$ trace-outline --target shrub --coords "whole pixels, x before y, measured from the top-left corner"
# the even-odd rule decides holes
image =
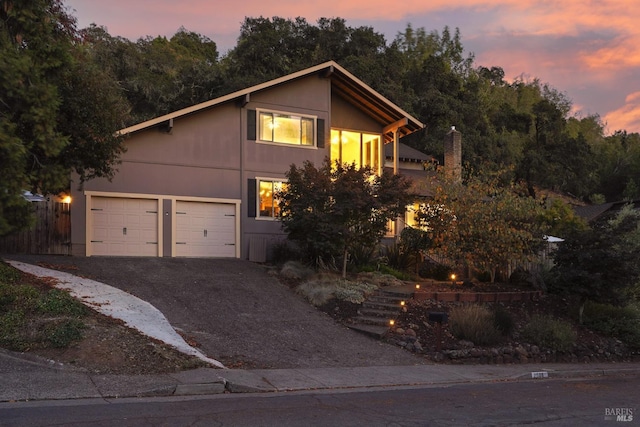
[[[57,289],[53,289],[41,296],[38,302],[38,310],[44,313],[56,315],[61,315],[80,316],[86,313],[87,307],[83,304],[71,296],[68,292]]]
[[[400,271],[407,271],[415,266],[415,256],[407,250],[400,244],[395,242],[385,246],[383,253],[387,261],[388,266]]]
[[[496,328],[505,336],[510,336],[515,328],[515,323],[513,318],[511,314],[503,305],[499,304],[495,304],[493,308],[494,324]]]
[[[457,307],[452,310],[449,316],[449,324],[451,333],[457,338],[470,341],[477,345],[492,345],[501,341],[502,337],[500,332],[496,327],[493,313],[485,307],[480,305],[469,305],[467,306]]]
[[[371,294],[378,287],[372,284],[364,282],[356,282],[341,280],[337,284],[335,294],[335,298],[357,304],[362,304],[365,300],[367,295]]]
[[[21,276],[19,271],[8,265],[0,261],[0,284],[4,284],[15,283],[20,280]]]
[[[420,277],[443,281],[449,280],[450,276],[453,271],[451,267],[438,263],[429,260],[424,262],[420,268],[418,273]]]
[[[410,280],[413,278],[412,277],[409,273],[405,272],[399,271],[389,266],[385,265],[381,265],[379,269],[380,273],[393,276],[397,279],[402,280]]]
[[[576,340],[576,334],[569,323],[552,317],[548,315],[535,315],[530,320],[526,326],[522,329],[522,337],[531,343],[541,347],[556,351],[567,351],[571,349]]]
[[[325,304],[334,298],[335,289],[336,289],[334,284],[326,283],[316,280],[310,280],[302,283],[296,288],[296,292],[306,298],[309,302],[315,306],[320,306]]]
[[[66,319],[61,321],[49,322],[46,327],[44,333],[45,336],[50,345],[55,348],[65,348],[75,341],[82,339],[83,335],[84,324],[77,319]]]
[[[608,336],[617,338],[631,348],[636,349],[640,349],[640,310],[633,306],[617,307],[607,304],[603,304],[591,302],[586,302],[583,316],[583,322],[585,326],[593,330]]]

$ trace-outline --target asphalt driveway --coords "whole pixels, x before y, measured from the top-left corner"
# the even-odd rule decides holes
[[[2,255],[6,258],[57,269],[105,283],[130,293],[152,304],[164,314],[172,326],[197,342],[200,351],[230,367],[289,369],[296,368],[376,366],[427,364],[427,361],[398,348],[357,333],[337,323],[329,316],[314,308],[269,274],[265,267],[248,261],[231,259],[136,258],[42,256],[38,255]]]

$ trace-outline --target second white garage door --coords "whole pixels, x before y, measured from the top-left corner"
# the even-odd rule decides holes
[[[175,220],[176,224],[175,255],[185,257],[236,257],[236,227],[235,204],[183,201],[176,201]]]

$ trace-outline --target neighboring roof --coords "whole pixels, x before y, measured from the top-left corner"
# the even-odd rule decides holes
[[[224,103],[238,100],[248,102],[252,93],[275,87],[288,82],[315,74],[331,79],[334,90],[347,100],[367,113],[379,123],[384,126],[396,123],[402,136],[412,133],[426,126],[332,60],[324,63],[257,85],[189,107],[119,130],[119,135],[125,135],[163,124],[173,119],[195,113]]]
[[[399,161],[416,162],[429,162],[435,159],[431,156],[427,155],[403,143],[399,143]],[[384,145],[385,155],[386,159],[393,159],[393,144],[389,143]]]
[[[573,207],[575,214],[587,221],[589,223],[595,220],[608,211],[615,204],[611,203],[606,203],[604,204],[595,205],[577,206]]]
[[[633,201],[621,201],[605,203],[605,204],[581,206],[574,206],[573,209],[576,214],[590,223],[598,219],[608,212],[618,210],[630,203],[632,203],[636,209],[640,208],[640,200],[635,200]]]

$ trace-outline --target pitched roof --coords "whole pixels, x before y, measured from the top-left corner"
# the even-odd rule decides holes
[[[125,135],[163,124],[173,119],[192,114],[228,102],[250,100],[251,93],[262,91],[288,82],[315,74],[331,79],[333,90],[357,107],[363,110],[383,126],[388,126],[392,124],[397,124],[402,137],[425,127],[422,123],[333,61],[329,61],[261,84],[260,84],[167,114],[126,128],[119,131],[119,135]]]
[[[625,200],[595,205],[579,206],[574,206],[573,209],[576,214],[590,223],[599,219],[604,215],[608,213],[622,209],[626,204],[633,204],[634,209],[640,209],[640,199],[635,200],[629,201]]]
[[[420,151],[400,142],[399,145],[399,160],[403,161],[414,162],[422,162],[433,161],[434,159],[432,156],[425,154]],[[393,159],[393,144],[385,144],[384,149],[385,157],[388,159]]]

